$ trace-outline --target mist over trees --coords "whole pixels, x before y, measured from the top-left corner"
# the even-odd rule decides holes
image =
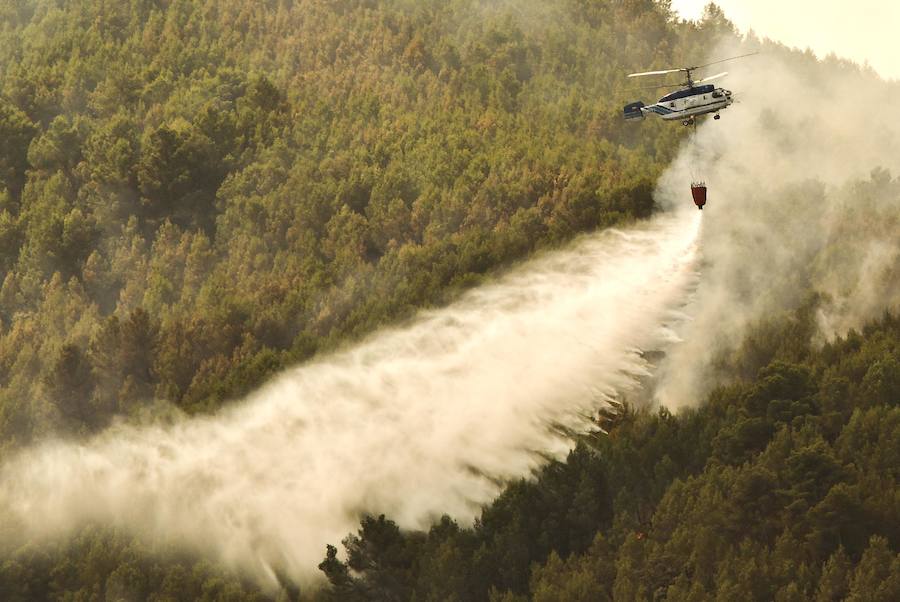
[[[735,31],[714,6],[700,24],[676,22],[664,0],[491,1],[252,0],[13,0],[0,5],[0,461],[29,443],[54,436],[85,437],[120,419],[213,412],[257,386],[272,373],[447,300],[519,258],[591,230],[650,216],[656,179],[675,154],[684,131],[651,119],[637,129],[619,119],[630,71],[671,64],[673,56],[701,63],[708,48]],[[900,595],[896,498],[900,338],[895,314],[819,348],[810,344],[813,291],[806,309],[758,325],[716,372],[736,383],[717,390],[702,408],[678,414],[629,411],[608,439],[592,440],[529,482],[514,483],[471,530],[444,519],[428,533],[403,533],[386,517],[367,517],[345,543],[346,561],[324,549],[322,569],[333,589],[308,596],[337,599],[519,600],[676,599],[895,599]],[[110,529],[88,526],[70,541],[12,549],[0,542],[0,598],[12,600],[71,599],[235,600],[272,598],[258,585],[182,551],[155,548]],[[897,180],[882,171],[857,186],[896,196]],[[841,258],[839,239],[817,258],[820,271]],[[795,61],[816,64],[812,57],[772,46]],[[281,599],[299,595],[281,576]]]
[[[813,327],[811,313],[802,311],[759,324],[752,333],[754,342],[733,359],[740,365],[758,364],[761,349],[768,357],[753,377],[718,388],[703,406],[673,415],[666,410],[627,410],[608,436],[587,438],[563,463],[553,463],[538,473],[536,480],[513,483],[484,513],[473,529],[463,529],[446,517],[427,533],[403,533],[386,517],[364,517],[358,532],[344,539],[347,561],[337,560],[331,547],[320,567],[334,588],[324,599],[337,600],[627,600],[895,600],[900,593],[900,507],[896,502],[900,460],[900,361],[900,318],[890,314],[864,328],[818,348],[796,332]]]
[[[135,415],[153,398],[171,402],[187,412],[207,412],[246,392],[273,371],[411,314],[415,308],[441,303],[498,266],[587,230],[650,214],[655,176],[673,155],[681,132],[650,122],[641,135],[618,120],[623,70],[702,52],[699,41],[669,23],[668,9],[651,1],[627,3],[367,2],[138,1],[115,3],[27,0],[4,4],[0,37],[0,302],[1,442],[6,447],[56,433],[84,434],[101,428],[115,415]],[[72,383],[72,412],[53,396]]]

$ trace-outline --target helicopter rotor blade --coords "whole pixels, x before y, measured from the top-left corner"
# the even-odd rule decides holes
[[[728,61],[751,56],[759,54],[759,51],[746,54],[727,58],[696,66],[690,69],[698,69],[712,65]]]
[[[727,71],[698,80],[694,84],[700,84],[708,82],[728,75]]]
[[[677,68],[675,69],[661,70],[636,73],[629,74],[627,77],[636,77],[652,75],[660,75],[682,71],[685,69],[681,68]]]
[[[685,85],[681,83],[665,84],[649,86],[643,86],[625,89],[624,91],[632,91],[652,89],[667,88],[683,87]]]

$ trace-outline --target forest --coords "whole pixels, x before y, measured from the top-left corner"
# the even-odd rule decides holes
[[[369,516],[343,542],[347,560],[339,561],[332,546],[320,566],[334,588],[325,600],[459,600],[522,601],[670,600],[889,601],[900,597],[900,506],[897,501],[900,466],[900,316],[891,314],[820,348],[795,337],[810,327],[809,307],[756,326],[753,345],[745,345],[733,359],[747,368],[757,366],[757,376],[720,386],[698,410],[628,410],[607,436],[586,439],[562,462],[550,464],[532,480],[513,483],[483,514],[472,529],[461,528],[447,517],[426,533],[403,533],[387,516]]]
[[[86,434],[102,428],[113,415],[140,415],[148,399],[166,400],[187,413],[209,412],[240,396],[275,371],[410,315],[414,309],[442,303],[489,272],[540,247],[553,246],[583,231],[650,215],[654,177],[675,151],[680,133],[648,122],[649,136],[638,137],[618,119],[622,68],[650,63],[674,48],[692,52],[655,2],[567,3],[552,9],[553,28],[536,27],[541,14],[519,16],[490,2],[270,2],[260,11],[257,2],[135,0],[119,3],[23,0],[4,4],[0,45],[0,183],[0,320],[0,439],[6,448],[53,433]],[[643,6],[639,21],[619,17]]]
[[[9,0],[0,11],[0,463],[30,444],[55,437],[82,440],[118,421],[215,413],[288,366],[334,351],[424,308],[440,306],[536,251],[560,246],[583,233],[648,217],[657,210],[652,194],[658,177],[677,151],[684,131],[649,120],[637,130],[620,119],[628,73],[678,57],[700,62],[709,46],[738,34],[714,5],[700,22],[679,21],[664,0],[566,0],[550,3],[491,0]],[[0,534],[0,598],[7,600],[257,600],[273,599],[402,600],[593,600],[685,599],[882,600],[900,599],[900,508],[896,484],[900,435],[900,319],[895,312],[821,346],[810,333],[817,292],[810,289],[807,304],[762,324],[718,367],[723,383],[694,411],[629,409],[607,437],[583,440],[568,459],[510,486],[471,529],[445,518],[427,533],[402,532],[389,516],[364,516],[358,532],[322,551],[323,591],[307,591],[286,579],[275,594],[246,577],[183,550],[155,546],[111,528],[91,524],[70,540],[12,548]],[[866,184],[895,199],[900,181],[880,171]],[[822,69],[814,57],[766,42],[767,50]]]

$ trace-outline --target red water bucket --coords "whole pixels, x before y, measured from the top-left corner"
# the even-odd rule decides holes
[[[691,190],[693,199],[698,209],[702,210],[704,205],[706,204],[707,196],[707,186],[702,182],[691,184]]]

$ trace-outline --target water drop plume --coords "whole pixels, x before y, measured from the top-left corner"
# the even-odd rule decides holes
[[[451,306],[425,313],[407,325],[376,334],[350,349],[286,371],[252,395],[215,416],[187,419],[170,426],[118,426],[84,443],[53,441],[26,451],[5,465],[0,476],[0,511],[29,539],[60,537],[89,522],[115,526],[149,540],[188,546],[271,583],[274,568],[304,584],[314,580],[327,543],[336,543],[356,528],[361,513],[386,513],[405,528],[424,528],[443,513],[469,523],[507,480],[528,475],[550,457],[562,458],[573,445],[566,433],[588,430],[590,414],[648,370],[639,350],[662,347],[673,335],[667,325],[678,318],[678,307],[696,281],[695,256],[702,215],[691,207],[627,229],[598,233],[526,263],[495,282],[472,291]]]

